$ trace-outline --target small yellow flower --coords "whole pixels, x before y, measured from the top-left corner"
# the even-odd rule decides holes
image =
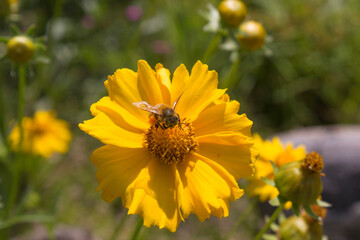
[[[44,157],[48,157],[55,152],[62,153],[67,153],[69,143],[71,139],[71,134],[68,123],[63,120],[57,119],[54,111],[37,111],[33,118],[24,117],[22,121],[23,134],[22,149],[23,152],[34,155],[39,155]],[[20,134],[19,128],[17,124],[14,128],[9,136],[10,141],[13,149],[17,151],[19,146]]]
[[[229,200],[233,201],[243,196],[243,190],[239,188],[236,179],[249,176],[253,173],[252,163],[257,154],[253,147],[250,129],[253,123],[244,114],[238,115],[239,105],[238,101],[230,101],[224,90],[217,89],[218,77],[216,71],[209,71],[207,66],[198,61],[189,73],[184,65],[180,65],[175,71],[171,82],[169,70],[158,64],[153,71],[146,61],[140,60],[138,64],[138,73],[128,69],[118,69],[105,83],[109,95],[91,106],[90,110],[94,118],[78,125],[82,130],[101,141],[106,145],[94,151],[90,159],[98,169],[96,174],[99,184],[97,190],[102,191],[102,197],[107,203],[120,196],[124,207],[128,209],[128,214],[138,214],[142,216],[146,227],[156,225],[160,228],[166,228],[173,232],[177,229],[178,224],[192,213],[196,214],[201,222],[213,215],[221,218],[229,215]],[[157,109],[164,109],[164,104],[168,105],[166,112],[172,114],[164,119],[165,115],[156,114]],[[148,109],[154,113],[150,114],[141,109]]]
[[[303,160],[306,154],[305,148],[304,146],[300,146],[294,149],[291,144],[287,144],[285,148],[283,146],[278,137],[274,137],[271,141],[263,141],[261,137],[258,134],[254,134],[254,148],[260,152],[260,156],[254,164],[255,168],[255,176],[248,178],[250,183],[246,190],[249,196],[258,196],[261,202],[267,201],[273,199],[279,195],[279,192],[276,187],[274,187],[266,183],[262,179],[262,177],[272,180],[274,180],[274,175],[273,168],[271,164],[272,160],[278,168],[283,165],[291,162]]]

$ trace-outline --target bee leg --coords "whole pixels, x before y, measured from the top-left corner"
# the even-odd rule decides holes
[[[164,130],[166,129],[166,126],[164,124],[158,123],[160,127]]]
[[[177,114],[178,118],[178,126],[181,130],[182,129],[181,122],[180,123],[180,118],[179,114]]]

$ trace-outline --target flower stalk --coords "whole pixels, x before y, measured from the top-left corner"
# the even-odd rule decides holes
[[[132,235],[131,238],[131,240],[137,240],[139,236],[139,234],[141,230],[143,225],[143,221],[142,218],[139,218],[136,225]]]
[[[224,238],[224,240],[228,239],[232,238],[231,237],[236,231],[242,225],[246,219],[248,219],[249,214],[253,212],[255,208],[258,204],[258,201],[256,200],[252,200],[250,204],[251,205],[246,208],[246,211],[241,214],[236,222],[232,228]]]
[[[228,75],[223,84],[223,87],[228,88],[228,87],[232,87],[236,81],[236,79],[238,71],[239,66],[241,61],[239,56],[239,58],[233,61],[230,71]]]
[[[3,88],[3,81],[1,78],[0,83],[0,133],[3,143],[4,146],[6,146],[6,149],[9,150],[7,142],[7,137],[5,127],[5,107],[4,103]]]
[[[273,224],[278,217],[280,213],[283,209],[284,208],[284,204],[281,204],[274,212],[269,220],[266,224],[261,230],[255,237],[254,240],[260,240],[262,238],[263,234],[267,232],[272,224]]]
[[[14,159],[12,166],[12,172],[13,176],[10,190],[8,202],[5,212],[5,216],[8,216],[17,197],[18,191],[19,180],[20,162],[22,155],[22,150],[23,134],[22,121],[24,109],[24,105],[26,80],[26,70],[24,65],[20,64],[18,67],[18,76],[19,80],[18,93],[18,104],[17,123],[19,127],[20,137],[18,145],[18,150]]]
[[[216,34],[211,41],[206,50],[203,56],[202,61],[203,63],[207,63],[210,57],[211,57],[218,47],[221,40],[221,35],[220,33],[216,33]]]

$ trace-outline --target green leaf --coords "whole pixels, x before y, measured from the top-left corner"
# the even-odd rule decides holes
[[[287,199],[280,195],[278,197],[280,204],[285,204],[288,200]]]
[[[12,35],[20,35],[21,33],[20,29],[15,25],[13,24],[10,25]]]
[[[307,206],[303,206],[305,211],[313,218],[318,221],[319,221],[322,219],[314,213],[310,207],[310,205],[305,205]]]
[[[10,37],[1,36],[0,38],[0,42],[7,43],[10,39]]]
[[[3,229],[8,228],[17,224],[24,223],[41,222],[45,223],[52,222],[54,221],[54,217],[49,215],[37,214],[27,214],[29,215],[16,216],[12,218],[5,221],[0,221],[0,230]]]
[[[37,49],[45,51],[46,50],[46,46],[42,43],[35,43],[35,48],[37,48]]]
[[[295,215],[298,216],[299,216],[300,212],[299,206],[294,204],[293,202],[292,207],[292,209]]]
[[[274,174],[278,174],[277,173],[279,169],[273,161],[270,161],[273,168]]]
[[[267,240],[278,240],[278,237],[276,235],[272,234],[264,234],[262,238],[262,239]]]
[[[45,36],[43,36],[35,38],[35,41],[39,43],[42,43],[46,41],[47,40]]]
[[[269,203],[270,205],[276,207],[280,205],[280,201],[278,197],[275,198],[270,200]]]
[[[279,229],[280,228],[279,225],[278,225],[274,222],[270,225],[270,229],[274,232],[277,232]]]
[[[274,187],[275,187],[275,182],[273,180],[263,177],[260,178],[266,183]]]
[[[316,203],[318,205],[322,207],[327,208],[333,206],[331,204],[325,201],[323,201],[319,199],[318,199]]]
[[[33,36],[34,34],[35,28],[35,24],[32,24],[25,32],[26,35]]]

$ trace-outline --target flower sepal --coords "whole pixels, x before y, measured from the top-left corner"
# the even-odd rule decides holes
[[[262,181],[263,181],[271,186],[275,187],[275,183],[274,180],[269,179],[264,177],[261,177]]]

